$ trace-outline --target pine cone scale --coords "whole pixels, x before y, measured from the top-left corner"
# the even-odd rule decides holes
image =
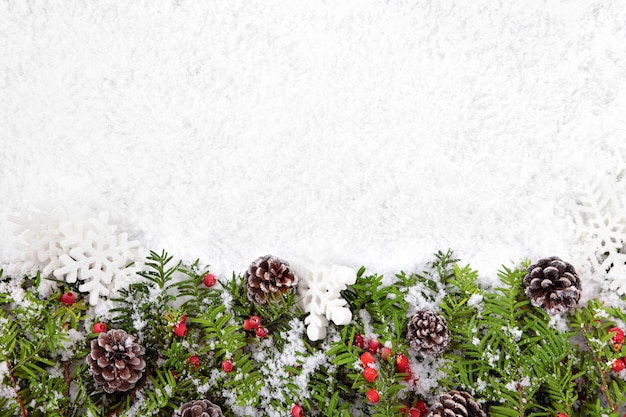
[[[102,378],[106,381],[113,381],[115,378],[115,373],[111,370],[107,370],[109,369],[102,371],[102,375],[101,373]]]

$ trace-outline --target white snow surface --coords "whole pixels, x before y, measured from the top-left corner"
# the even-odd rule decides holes
[[[0,267],[17,272],[22,262],[10,220],[42,205],[86,208],[110,213],[110,223],[148,249],[164,249],[184,259],[202,258],[218,275],[244,271],[252,260],[269,253],[287,259],[323,252],[328,262],[385,273],[414,270],[438,250],[455,249],[456,255],[490,278],[503,264],[555,254],[577,265],[599,248],[579,238],[568,213],[576,192],[595,178],[616,182],[620,168],[613,154],[626,140],[626,9],[619,0],[557,0],[514,2],[323,0],[111,1],[83,2],[1,0],[0,13]]]

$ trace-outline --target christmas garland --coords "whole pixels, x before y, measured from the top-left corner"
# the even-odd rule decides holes
[[[307,334],[307,316],[297,286],[309,281],[297,277],[286,260],[268,256],[256,259],[244,273],[218,278],[199,262],[185,263],[164,252],[151,252],[143,266],[136,266],[138,280],[106,297],[106,310],[90,304],[90,298],[79,278],[71,282],[38,272],[31,276],[0,275],[0,324],[0,402],[1,416],[175,416],[478,416],[620,416],[626,393],[623,339],[624,313],[595,299],[579,306],[581,282],[572,266],[554,257],[501,269],[498,288],[481,288],[477,271],[455,259],[452,252],[438,252],[425,270],[386,277],[360,269],[334,300],[351,313],[347,323],[343,314],[336,324],[329,313],[325,337],[313,341]],[[40,291],[41,286],[56,289],[45,297]]]

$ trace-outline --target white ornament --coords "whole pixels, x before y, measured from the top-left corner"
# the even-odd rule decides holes
[[[575,201],[569,207],[577,240],[583,246],[582,251],[590,263],[594,273],[606,280],[608,288],[620,295],[626,295],[626,146],[620,139],[608,144],[614,157],[614,169],[609,168],[611,164],[607,163],[608,176],[603,172],[592,178],[583,188],[578,190]]]
[[[318,265],[303,261],[299,262],[290,262],[291,268],[299,278],[297,289],[300,299],[299,303],[302,309],[309,314],[304,320],[307,327],[307,335],[311,341],[321,340],[326,337],[326,329],[331,321],[339,326],[349,324],[353,316],[347,305],[347,301],[342,298],[340,292],[356,282],[356,272],[350,268],[334,264]]]
[[[12,220],[18,224],[18,237],[27,260],[32,266],[41,270],[44,278],[51,275],[68,283],[79,283],[79,291],[89,293],[89,302],[92,306],[97,304],[101,296],[106,296],[136,280],[137,267],[128,266],[137,259],[136,250],[139,242],[129,241],[127,233],[116,233],[116,227],[108,224],[108,213],[102,213],[97,217],[90,216],[84,211],[69,212],[61,207],[50,211],[34,211],[27,216]],[[41,295],[48,296],[56,289],[56,282],[42,278],[39,289]]]

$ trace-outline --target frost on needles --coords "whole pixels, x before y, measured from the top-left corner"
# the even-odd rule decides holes
[[[599,300],[591,300],[568,311],[552,315],[532,304],[525,291],[524,280],[529,262],[501,268],[498,286],[486,290],[478,284],[479,272],[457,260],[451,252],[438,252],[426,267],[413,273],[401,272],[391,279],[360,268],[353,283],[340,292],[353,318],[344,326],[329,322],[325,339],[313,341],[306,336],[305,313],[296,292],[281,293],[275,303],[258,304],[249,301],[244,274],[208,280],[209,268],[199,261],[186,263],[163,251],[150,252],[135,280],[109,296],[110,313],[92,306],[78,282],[59,282],[48,296],[38,290],[51,276],[40,271],[31,276],[0,276],[0,324],[0,416],[105,416],[184,415],[195,405],[225,416],[328,416],[333,417],[426,415],[429,405],[437,416],[450,401],[464,401],[491,416],[620,416],[625,399],[623,329],[626,317],[619,306],[606,306]],[[91,358],[100,358],[110,345],[123,350],[127,341],[146,363],[127,390],[115,390],[116,384],[108,384],[105,391],[93,376],[86,358],[95,347],[98,351]],[[444,349],[422,351],[411,346],[414,335],[429,335],[438,340],[438,330],[444,321],[450,333]],[[107,366],[107,378],[125,378],[111,367],[123,356],[111,354],[102,364]],[[425,316],[427,332],[409,330],[409,322],[421,328],[414,314],[425,310],[435,312]],[[96,348],[92,343],[102,333],[117,329],[125,331],[123,338],[102,337],[104,347]],[[60,295],[70,290],[77,295],[73,302],[61,302]]]

